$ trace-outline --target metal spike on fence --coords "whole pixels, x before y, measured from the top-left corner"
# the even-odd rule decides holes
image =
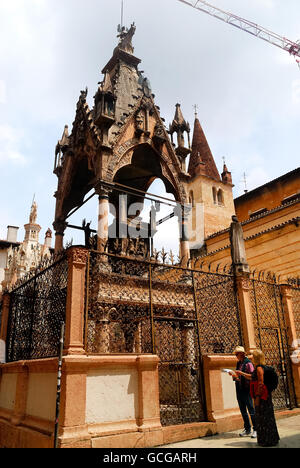
[[[166,259],[168,254],[166,252],[164,249],[165,248],[162,248],[161,255],[163,264],[165,264]]]
[[[280,274],[279,274],[277,279],[278,283],[280,283],[282,275]]]
[[[172,265],[174,265],[174,262],[175,258],[171,249],[170,252],[169,257]]]

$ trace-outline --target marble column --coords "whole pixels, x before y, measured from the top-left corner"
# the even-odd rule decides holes
[[[186,205],[177,207],[178,215],[177,213],[180,231],[180,256],[182,260],[183,266],[187,265],[188,261],[190,257],[189,231],[188,225],[189,223],[189,215],[191,210],[189,206]]]
[[[122,254],[125,254],[127,242],[126,241],[128,233],[128,224],[127,203],[127,195],[123,193],[121,193],[119,197],[119,207],[118,226],[117,233],[118,231],[118,236],[121,240],[122,248],[121,250]]]
[[[99,197],[98,225],[97,244],[97,250],[100,252],[104,252],[107,245],[108,239],[108,228],[109,206],[109,196],[110,190],[103,185],[99,184],[95,189],[95,190]]]

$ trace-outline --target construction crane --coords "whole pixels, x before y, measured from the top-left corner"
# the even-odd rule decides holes
[[[286,51],[294,57],[300,68],[300,41],[294,42],[288,39],[270,31],[262,27],[257,24],[231,13],[225,11],[210,4],[203,0],[179,0],[179,1],[210,15],[222,21],[240,29],[248,33],[274,45]]]

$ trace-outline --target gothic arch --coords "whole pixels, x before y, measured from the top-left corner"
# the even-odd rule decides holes
[[[148,156],[148,159],[145,158],[145,162],[149,169],[148,180],[143,188],[145,193],[155,178],[161,178],[165,184],[167,192],[172,193],[177,201],[183,204],[187,203],[187,196],[183,185],[180,181],[176,169],[169,156],[163,152],[159,152],[151,145],[151,140],[141,143],[137,138],[133,138],[122,144],[115,152],[109,163],[106,176],[106,180],[110,182],[115,181],[116,176],[123,168],[130,167],[133,172],[133,179],[135,170],[141,169],[137,160],[143,153]],[[150,163],[153,167],[152,181],[151,179]],[[147,174],[145,174],[145,179],[147,179]]]

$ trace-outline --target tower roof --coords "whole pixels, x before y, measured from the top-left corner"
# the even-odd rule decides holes
[[[184,118],[183,115],[181,108],[181,106],[178,102],[176,105],[176,109],[174,118],[172,123],[170,126],[170,132],[178,131],[180,128],[182,131],[186,131],[188,132],[190,131],[190,127],[188,123]]]
[[[220,175],[217,168],[212,154],[203,130],[196,114],[194,126],[194,131],[192,145],[192,151],[189,164],[188,172],[192,177],[196,176],[200,172],[196,169],[201,165],[202,167],[201,174],[205,175],[219,181],[221,180]]]

